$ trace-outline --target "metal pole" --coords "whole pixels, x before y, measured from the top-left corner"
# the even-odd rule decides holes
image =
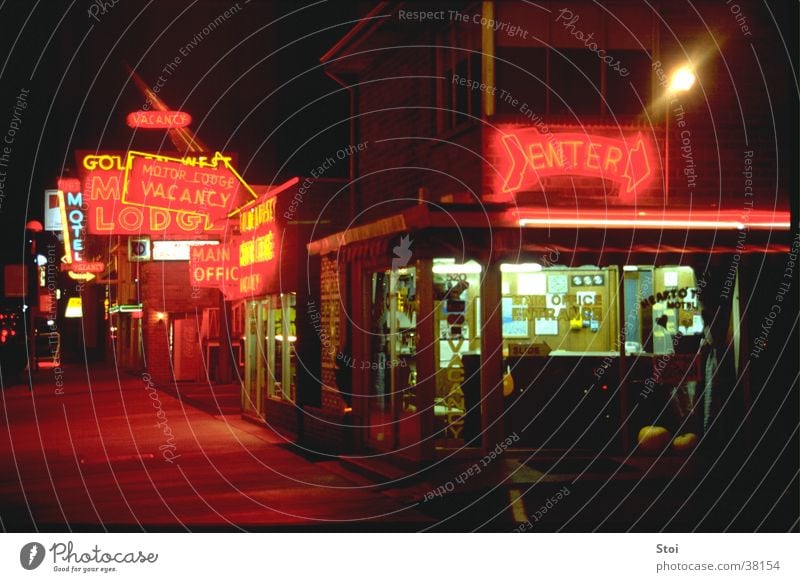
[[[670,94],[668,91],[665,103],[666,104],[665,111],[665,175],[664,179],[665,197],[665,206],[668,206],[669,202],[669,160],[670,156],[669,149],[669,116]]]

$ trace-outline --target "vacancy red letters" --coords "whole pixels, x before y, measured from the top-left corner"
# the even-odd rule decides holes
[[[153,110],[145,111],[141,110],[129,113],[126,118],[127,125],[132,128],[147,129],[161,129],[182,128],[187,126],[191,123],[192,119],[188,113],[180,111],[159,111]]]
[[[124,194],[124,203],[149,208],[158,208],[170,211],[206,216],[212,221],[226,217],[240,201],[240,191],[241,183],[225,163],[216,159],[213,166],[208,163],[189,164],[171,159],[151,158],[139,155],[132,156],[130,170],[127,176],[127,188]]]

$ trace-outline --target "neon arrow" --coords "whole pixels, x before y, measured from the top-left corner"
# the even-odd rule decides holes
[[[512,192],[518,190],[521,186],[528,163],[528,159],[520,143],[519,138],[515,135],[504,135],[502,141],[509,156],[511,165],[506,174],[503,181],[503,192]]]
[[[71,279],[75,280],[90,281],[94,279],[95,275],[91,273],[75,273],[69,270],[68,274]]]
[[[614,137],[606,135],[593,135],[577,132],[541,133],[535,128],[517,128],[497,134],[503,147],[497,146],[500,151],[505,150],[506,156],[500,155],[497,165],[499,183],[496,191],[508,194],[537,185],[542,179],[578,176],[599,179],[617,184],[621,198],[645,187],[652,177],[651,164],[649,160],[650,151],[641,133],[628,137]]]
[[[643,140],[641,135],[637,135],[635,147],[629,151],[629,158],[623,176],[627,181],[626,195],[635,191],[637,187],[649,177],[651,171]]]

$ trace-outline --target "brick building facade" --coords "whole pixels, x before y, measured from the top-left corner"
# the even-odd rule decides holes
[[[353,370],[352,438],[356,447],[381,450],[420,460],[487,450],[510,433],[527,431],[521,442],[528,447],[576,447],[631,452],[641,425],[661,422],[658,413],[630,414],[653,406],[647,387],[662,361],[683,362],[682,377],[658,381],[667,408],[686,392],[691,405],[668,423],[675,435],[700,433],[709,442],[729,442],[733,426],[751,409],[754,426],[768,418],[763,404],[782,394],[766,390],[768,370],[752,352],[749,338],[771,306],[758,300],[783,273],[785,253],[794,249],[789,217],[796,208],[796,186],[786,168],[786,152],[794,151],[792,89],[783,42],[775,37],[774,14],[753,3],[740,3],[739,13],[719,2],[640,4],[469,2],[419,4],[381,2],[321,59],[328,72],[352,93],[352,141],[366,145],[357,157],[351,200],[352,228],[309,245],[311,253],[337,264],[342,301],[337,333],[368,370]],[[566,397],[549,412],[560,419],[579,409],[576,424],[557,445],[558,423],[535,421],[536,411],[552,402],[534,395],[545,390],[533,377],[563,386]],[[667,90],[674,69],[688,63],[697,80],[686,92]],[[664,297],[671,291],[698,297],[696,302],[645,302],[647,296]],[[513,187],[516,164],[524,164],[525,179]],[[606,157],[598,163],[601,147],[624,149]],[[582,167],[565,162],[569,145]],[[533,360],[530,354],[547,355],[551,349],[560,356]],[[527,142],[516,152],[507,137]],[[589,296],[595,309],[579,307]]]

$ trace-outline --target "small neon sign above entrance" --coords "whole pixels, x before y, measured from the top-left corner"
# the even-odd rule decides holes
[[[514,128],[498,132],[500,161],[497,168],[501,178],[501,190],[505,195],[535,188],[542,179],[554,177],[588,177],[611,181],[619,186],[620,198],[632,200],[637,194],[649,186],[655,176],[651,143],[639,132],[619,137],[573,132],[540,132],[535,128]]]

